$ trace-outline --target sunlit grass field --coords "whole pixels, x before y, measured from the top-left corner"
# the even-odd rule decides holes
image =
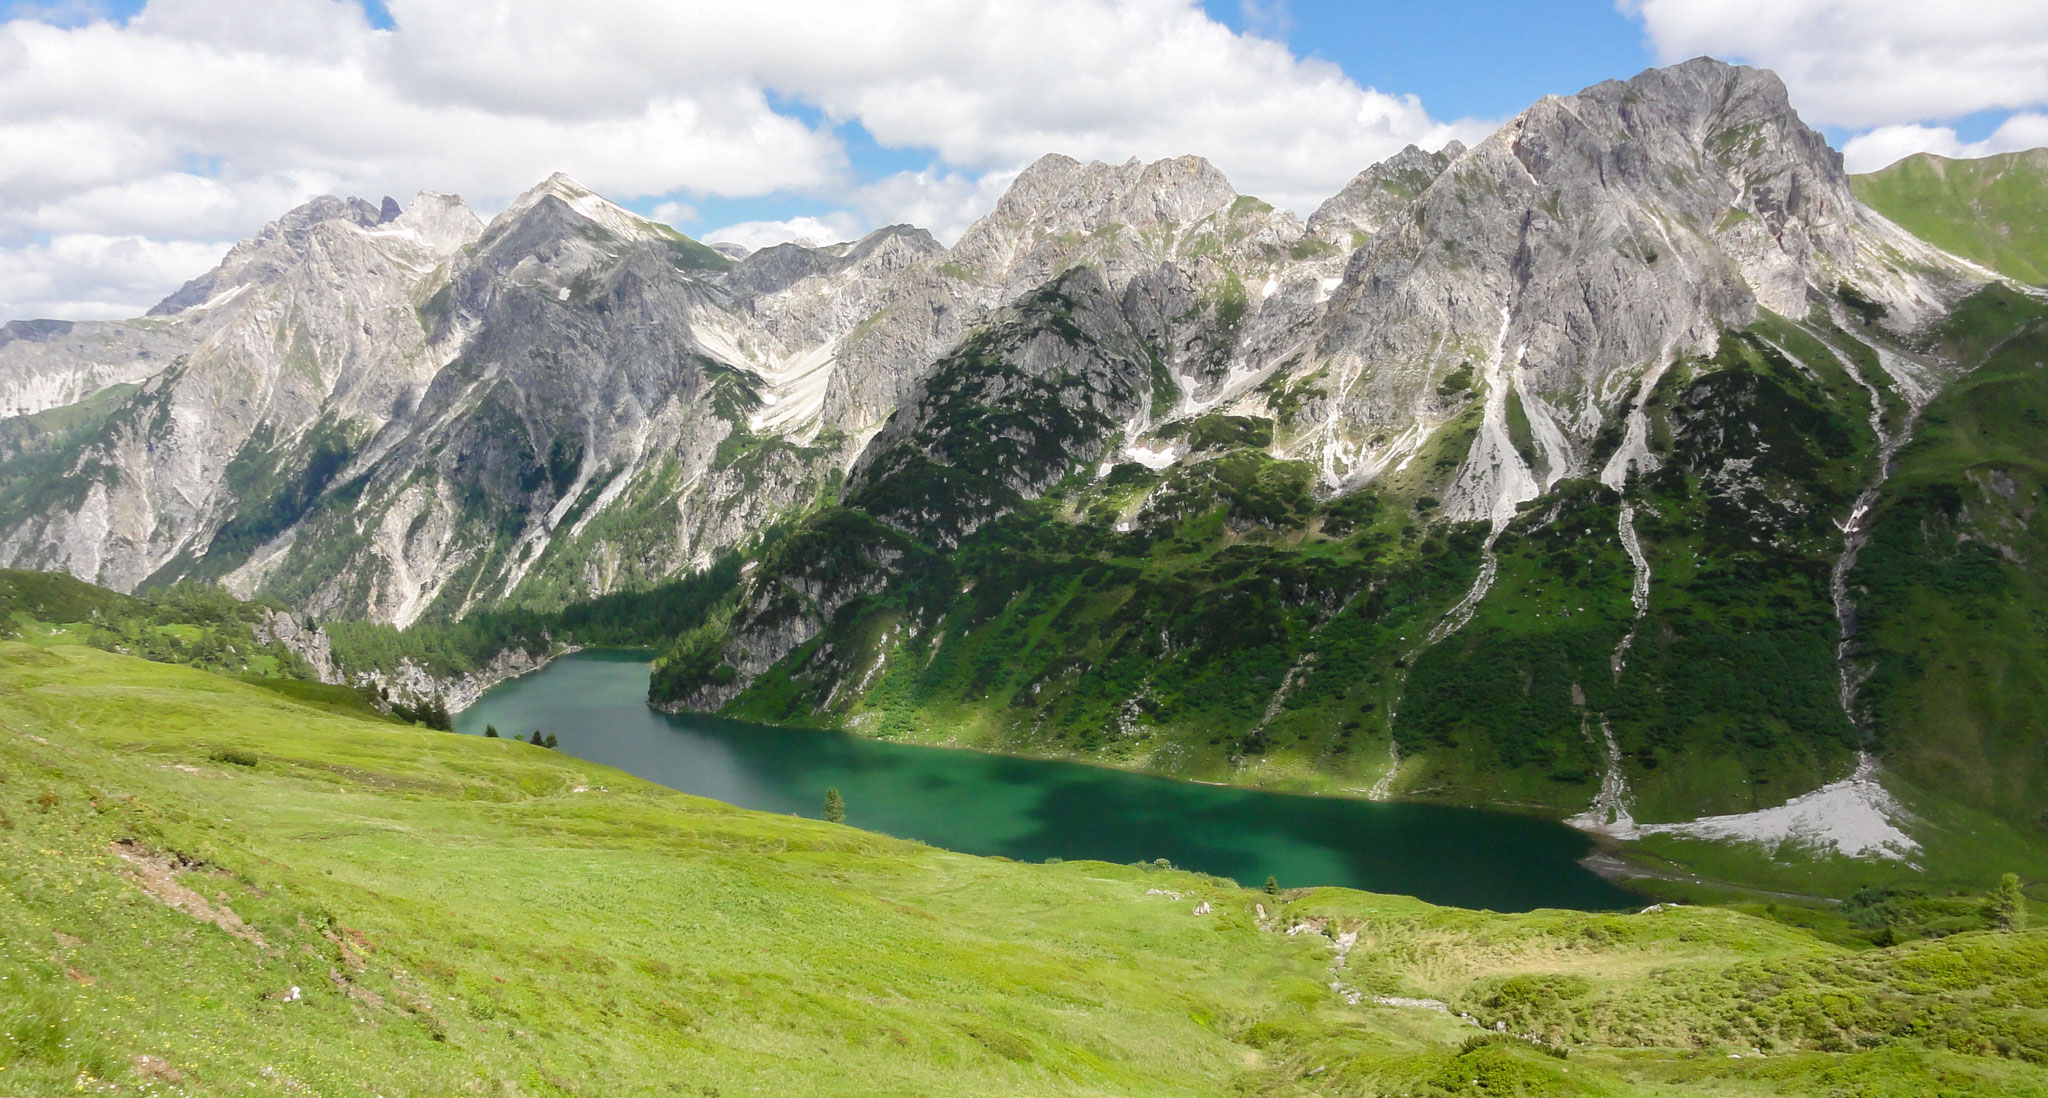
[[[741,811],[514,741],[455,736],[320,708],[239,680],[63,644],[3,642],[0,666],[0,1096],[70,1093],[400,1095],[841,1094],[2048,1094],[2048,934],[1978,932],[1881,951],[1851,951],[1789,926],[1722,909],[1680,907],[1626,916],[1549,912],[1503,917],[1330,888],[1275,896],[1171,869],[1086,863],[1031,865],[958,855],[816,821]],[[1378,1004],[1378,996],[1437,1001],[1443,1006]]]

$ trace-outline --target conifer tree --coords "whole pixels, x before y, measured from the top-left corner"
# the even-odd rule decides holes
[[[1985,913],[1994,926],[2006,930],[2023,930],[2026,920],[2026,905],[2017,874],[2009,872],[2003,875],[1998,884],[1992,891],[1986,903]]]
[[[835,787],[827,790],[824,801],[824,816],[827,821],[840,824],[845,818],[845,803],[839,790]]]
[[[534,729],[531,734],[529,742],[535,746],[546,746],[540,729]]]
[[[1269,875],[1265,887],[1265,892],[1270,896],[1278,896],[1281,891],[1275,876]]]
[[[556,749],[558,745],[558,740],[555,734],[549,732],[544,739],[544,746],[549,749]]]
[[[484,733],[485,738],[499,738],[499,733],[494,724],[487,724]]]

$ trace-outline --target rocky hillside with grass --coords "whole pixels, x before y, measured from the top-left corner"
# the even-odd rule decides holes
[[[1986,807],[2020,847],[2048,838],[2028,795],[2048,769],[2021,756],[2044,712],[1992,681],[2044,654],[2039,632],[1989,608],[2014,605],[2042,543],[2023,446],[2045,311],[2038,295],[1915,238],[1858,200],[1837,155],[1796,117],[1772,75],[1700,60],[1540,103],[1470,150],[1411,151],[1364,173],[1308,221],[1309,240],[1356,244],[1293,319],[1282,277],[1258,284],[1265,303],[1225,317],[1223,366],[1203,373],[1146,325],[1160,310],[1133,287],[1112,304],[1096,267],[1052,280],[939,364],[869,446],[835,500],[761,558],[728,613],[679,640],[654,679],[657,705],[926,741],[1103,760],[1204,780],[1502,805],[1557,815],[1618,839],[1676,848],[1705,836],[1816,857],[1910,861],[1961,836],[1898,798]],[[1906,609],[1941,601],[1932,561],[1979,561],[1969,619]],[[1992,376],[2011,418],[1944,427]],[[1925,719],[1968,679],[1988,699],[1968,718]],[[1954,485],[1932,519],[1915,500],[1922,478]],[[1952,654],[1968,643],[2000,653],[1973,666]],[[1893,550],[1911,522],[1925,537]]]

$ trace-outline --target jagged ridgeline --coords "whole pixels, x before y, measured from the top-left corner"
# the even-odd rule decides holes
[[[1879,761],[1896,790],[1989,809],[2040,836],[2042,795],[2039,473],[2029,454],[2043,406],[2035,156],[1992,166],[1912,162],[1853,182],[1771,74],[1703,59],[1541,101],[1478,144],[1404,153],[1362,172],[1304,222],[1236,190],[1206,161],[1038,162],[951,248],[902,225],[836,246],[706,247],[554,176],[484,225],[454,198],[424,193],[408,206],[323,198],[288,214],[143,318],[110,324],[12,323],[0,347],[0,562],[67,572],[119,590],[206,581],[331,622],[333,642],[373,664],[482,664],[477,637],[561,638],[584,602],[704,576],[662,624],[656,704],[896,737],[1111,760],[1192,777],[1522,806],[1637,838],[1678,820],[1771,807]]]

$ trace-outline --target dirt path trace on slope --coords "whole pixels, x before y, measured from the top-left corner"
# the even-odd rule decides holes
[[[180,881],[180,874],[193,871],[197,867],[164,853],[151,851],[133,840],[124,839],[111,844],[111,852],[128,864],[131,876],[139,887],[153,898],[196,919],[213,924],[228,933],[267,950],[267,944],[259,932],[249,926],[225,903],[216,903]]]

